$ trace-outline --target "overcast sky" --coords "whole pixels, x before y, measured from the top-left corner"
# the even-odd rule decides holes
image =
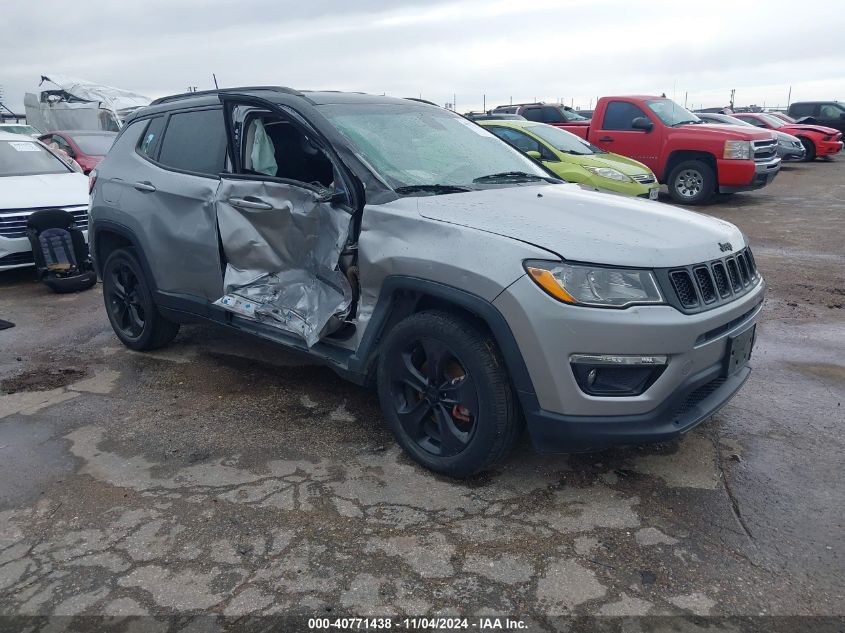
[[[426,98],[442,105],[456,96],[458,110],[480,109],[485,92],[487,107],[513,101],[562,100],[586,108],[600,95],[664,92],[683,104],[687,92],[690,107],[726,105],[731,87],[737,89],[737,104],[785,105],[790,85],[793,99],[845,98],[845,11],[841,0],[804,6],[792,0],[635,2],[616,0],[468,0],[449,2],[402,0],[307,1],[261,0],[160,0],[95,2],[87,0],[4,0],[0,18],[0,80],[9,106],[21,112],[24,92],[35,91],[41,74],[61,73],[154,96],[183,92],[189,85],[212,89],[212,71],[223,87],[242,85],[285,85],[302,89],[334,89]]]

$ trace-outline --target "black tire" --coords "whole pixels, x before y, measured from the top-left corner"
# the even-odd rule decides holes
[[[800,140],[805,149],[805,156],[803,160],[805,162],[811,162],[815,160],[816,156],[816,150],[814,142],[810,139],[806,137],[799,137]]]
[[[134,350],[142,351],[151,350],[164,346],[173,340],[179,331],[179,324],[167,320],[160,314],[153,301],[148,282],[138,261],[133,249],[117,249],[110,254],[103,267],[103,294],[107,315],[116,335],[124,345]]]
[[[72,277],[45,277],[43,282],[51,289],[55,292],[61,294],[77,292],[89,289],[95,285],[98,277],[94,271],[88,271]]]
[[[716,180],[713,169],[705,162],[698,160],[682,161],[672,169],[667,182],[668,192],[675,202],[682,204],[693,205],[702,204],[711,198],[715,192]]]
[[[377,373],[379,399],[387,422],[397,441],[412,458],[426,468],[456,478],[468,477],[491,467],[507,455],[519,434],[521,421],[505,365],[494,339],[484,330],[464,318],[443,312],[430,311],[414,314],[397,324],[386,337],[381,347]]]

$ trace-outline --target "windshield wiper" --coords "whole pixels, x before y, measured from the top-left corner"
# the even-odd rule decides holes
[[[697,124],[702,122],[699,120],[684,120],[676,123],[671,126],[672,127],[676,127],[680,125],[687,124]]]
[[[483,176],[473,179],[474,183],[494,182],[499,181],[526,182],[530,181],[547,180],[544,177],[534,174],[518,171],[505,171],[507,172],[502,172]]]
[[[433,195],[472,191],[470,188],[455,185],[441,184],[413,184],[394,188],[395,192],[401,195],[419,192],[431,193]]]

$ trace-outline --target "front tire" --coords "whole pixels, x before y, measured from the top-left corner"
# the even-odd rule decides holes
[[[800,140],[805,149],[805,153],[804,162],[811,162],[815,160],[816,156],[816,148],[814,143],[811,139],[804,137],[800,137]]]
[[[414,460],[430,470],[457,478],[467,477],[489,468],[505,457],[515,443],[520,427],[520,420],[506,368],[495,341],[488,332],[464,318],[443,312],[431,311],[414,314],[397,324],[386,337],[379,356],[377,378],[380,403],[389,427],[397,441]]]
[[[117,249],[110,254],[103,267],[103,294],[107,314],[114,331],[123,344],[133,350],[142,351],[152,350],[163,346],[172,341],[179,331],[179,325],[162,317],[153,301],[149,285],[142,269],[132,249]]]
[[[690,160],[679,163],[670,173],[667,184],[669,193],[675,202],[682,204],[693,205],[702,204],[713,196],[716,186],[716,180],[714,170],[706,163],[699,160]]]

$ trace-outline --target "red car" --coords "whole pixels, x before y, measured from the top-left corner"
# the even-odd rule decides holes
[[[78,131],[55,131],[44,134],[37,138],[49,146],[54,143],[78,163],[82,169],[84,174],[89,174],[104,157],[108,152],[116,137],[116,132],[89,130],[82,130]]]
[[[811,161],[818,157],[825,157],[832,156],[840,152],[843,148],[842,133],[835,129],[823,126],[808,124],[790,123],[779,117],[769,113],[736,113],[732,115],[761,128],[776,130],[790,134],[799,138],[804,146],[806,151],[805,161]]]

